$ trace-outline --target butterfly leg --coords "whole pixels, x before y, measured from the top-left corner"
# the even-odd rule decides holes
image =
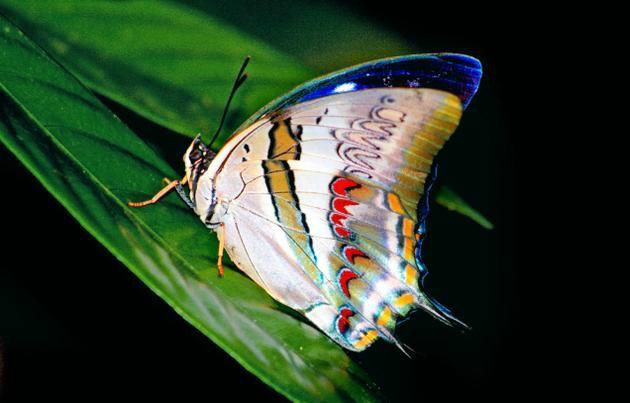
[[[225,238],[224,229],[224,225],[222,222],[218,228],[218,229],[217,233],[219,242],[218,257],[217,267],[219,272],[219,276],[223,278],[224,272],[224,270],[222,264],[222,259],[223,255]]]
[[[139,202],[128,202],[128,205],[132,207],[142,207],[156,203],[163,197],[168,193],[179,185],[185,184],[187,180],[187,177],[183,177],[185,178],[181,180],[175,180],[171,181],[162,189],[150,199],[145,201]]]

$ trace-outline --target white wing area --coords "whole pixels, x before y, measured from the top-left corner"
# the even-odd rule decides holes
[[[428,89],[372,89],[330,96],[290,107],[275,115],[265,117],[231,138],[213,161],[208,171],[212,172],[222,217],[212,218],[224,222],[226,248],[233,261],[276,300],[302,313],[330,337],[345,348],[358,351],[365,349],[379,337],[395,343],[393,333],[397,318],[405,315],[413,308],[422,307],[440,319],[449,322],[455,320],[433,304],[418,286],[419,273],[424,269],[416,257],[416,243],[424,234],[417,222],[417,209],[433,159],[458,124],[461,113],[460,100],[452,94]]]

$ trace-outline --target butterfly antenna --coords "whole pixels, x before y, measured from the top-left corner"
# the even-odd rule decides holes
[[[244,72],[251,58],[250,56],[247,56],[244,61],[236,78],[224,109],[222,117],[218,128],[207,147],[211,149],[213,142],[217,139],[225,121],[230,104],[236,92],[246,80],[248,76]]]

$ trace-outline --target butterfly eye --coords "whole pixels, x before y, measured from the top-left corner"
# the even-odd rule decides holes
[[[201,158],[202,154],[200,150],[198,149],[196,149],[190,152],[189,159],[192,161],[190,162],[194,162],[197,160]]]

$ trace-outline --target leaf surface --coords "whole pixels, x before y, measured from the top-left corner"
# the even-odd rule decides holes
[[[491,230],[495,227],[488,219],[479,212],[473,208],[460,196],[447,186],[441,186],[437,191],[436,202],[450,210],[454,211],[469,218],[486,229]]]
[[[192,138],[200,131],[207,139],[217,127],[235,77],[245,57],[249,54],[253,61],[248,68],[249,82],[240,89],[235,99],[223,134],[226,136],[260,106],[313,76],[312,71],[257,39],[247,35],[213,17],[183,6],[164,1],[106,1],[2,0],[0,10],[18,25],[91,89],[108,97],[150,120]]]
[[[216,239],[173,194],[163,202],[148,209],[133,209],[126,206],[127,201],[147,198],[139,189],[155,189],[163,177],[175,177],[173,169],[131,131],[73,77],[8,21],[0,19],[0,139],[87,230],[180,314],[254,374],[289,398],[300,400],[343,400],[349,397],[360,400],[374,400],[373,385],[361,369],[336,345],[320,332],[276,303],[248,278],[236,271],[229,271],[223,280],[216,276]]]

